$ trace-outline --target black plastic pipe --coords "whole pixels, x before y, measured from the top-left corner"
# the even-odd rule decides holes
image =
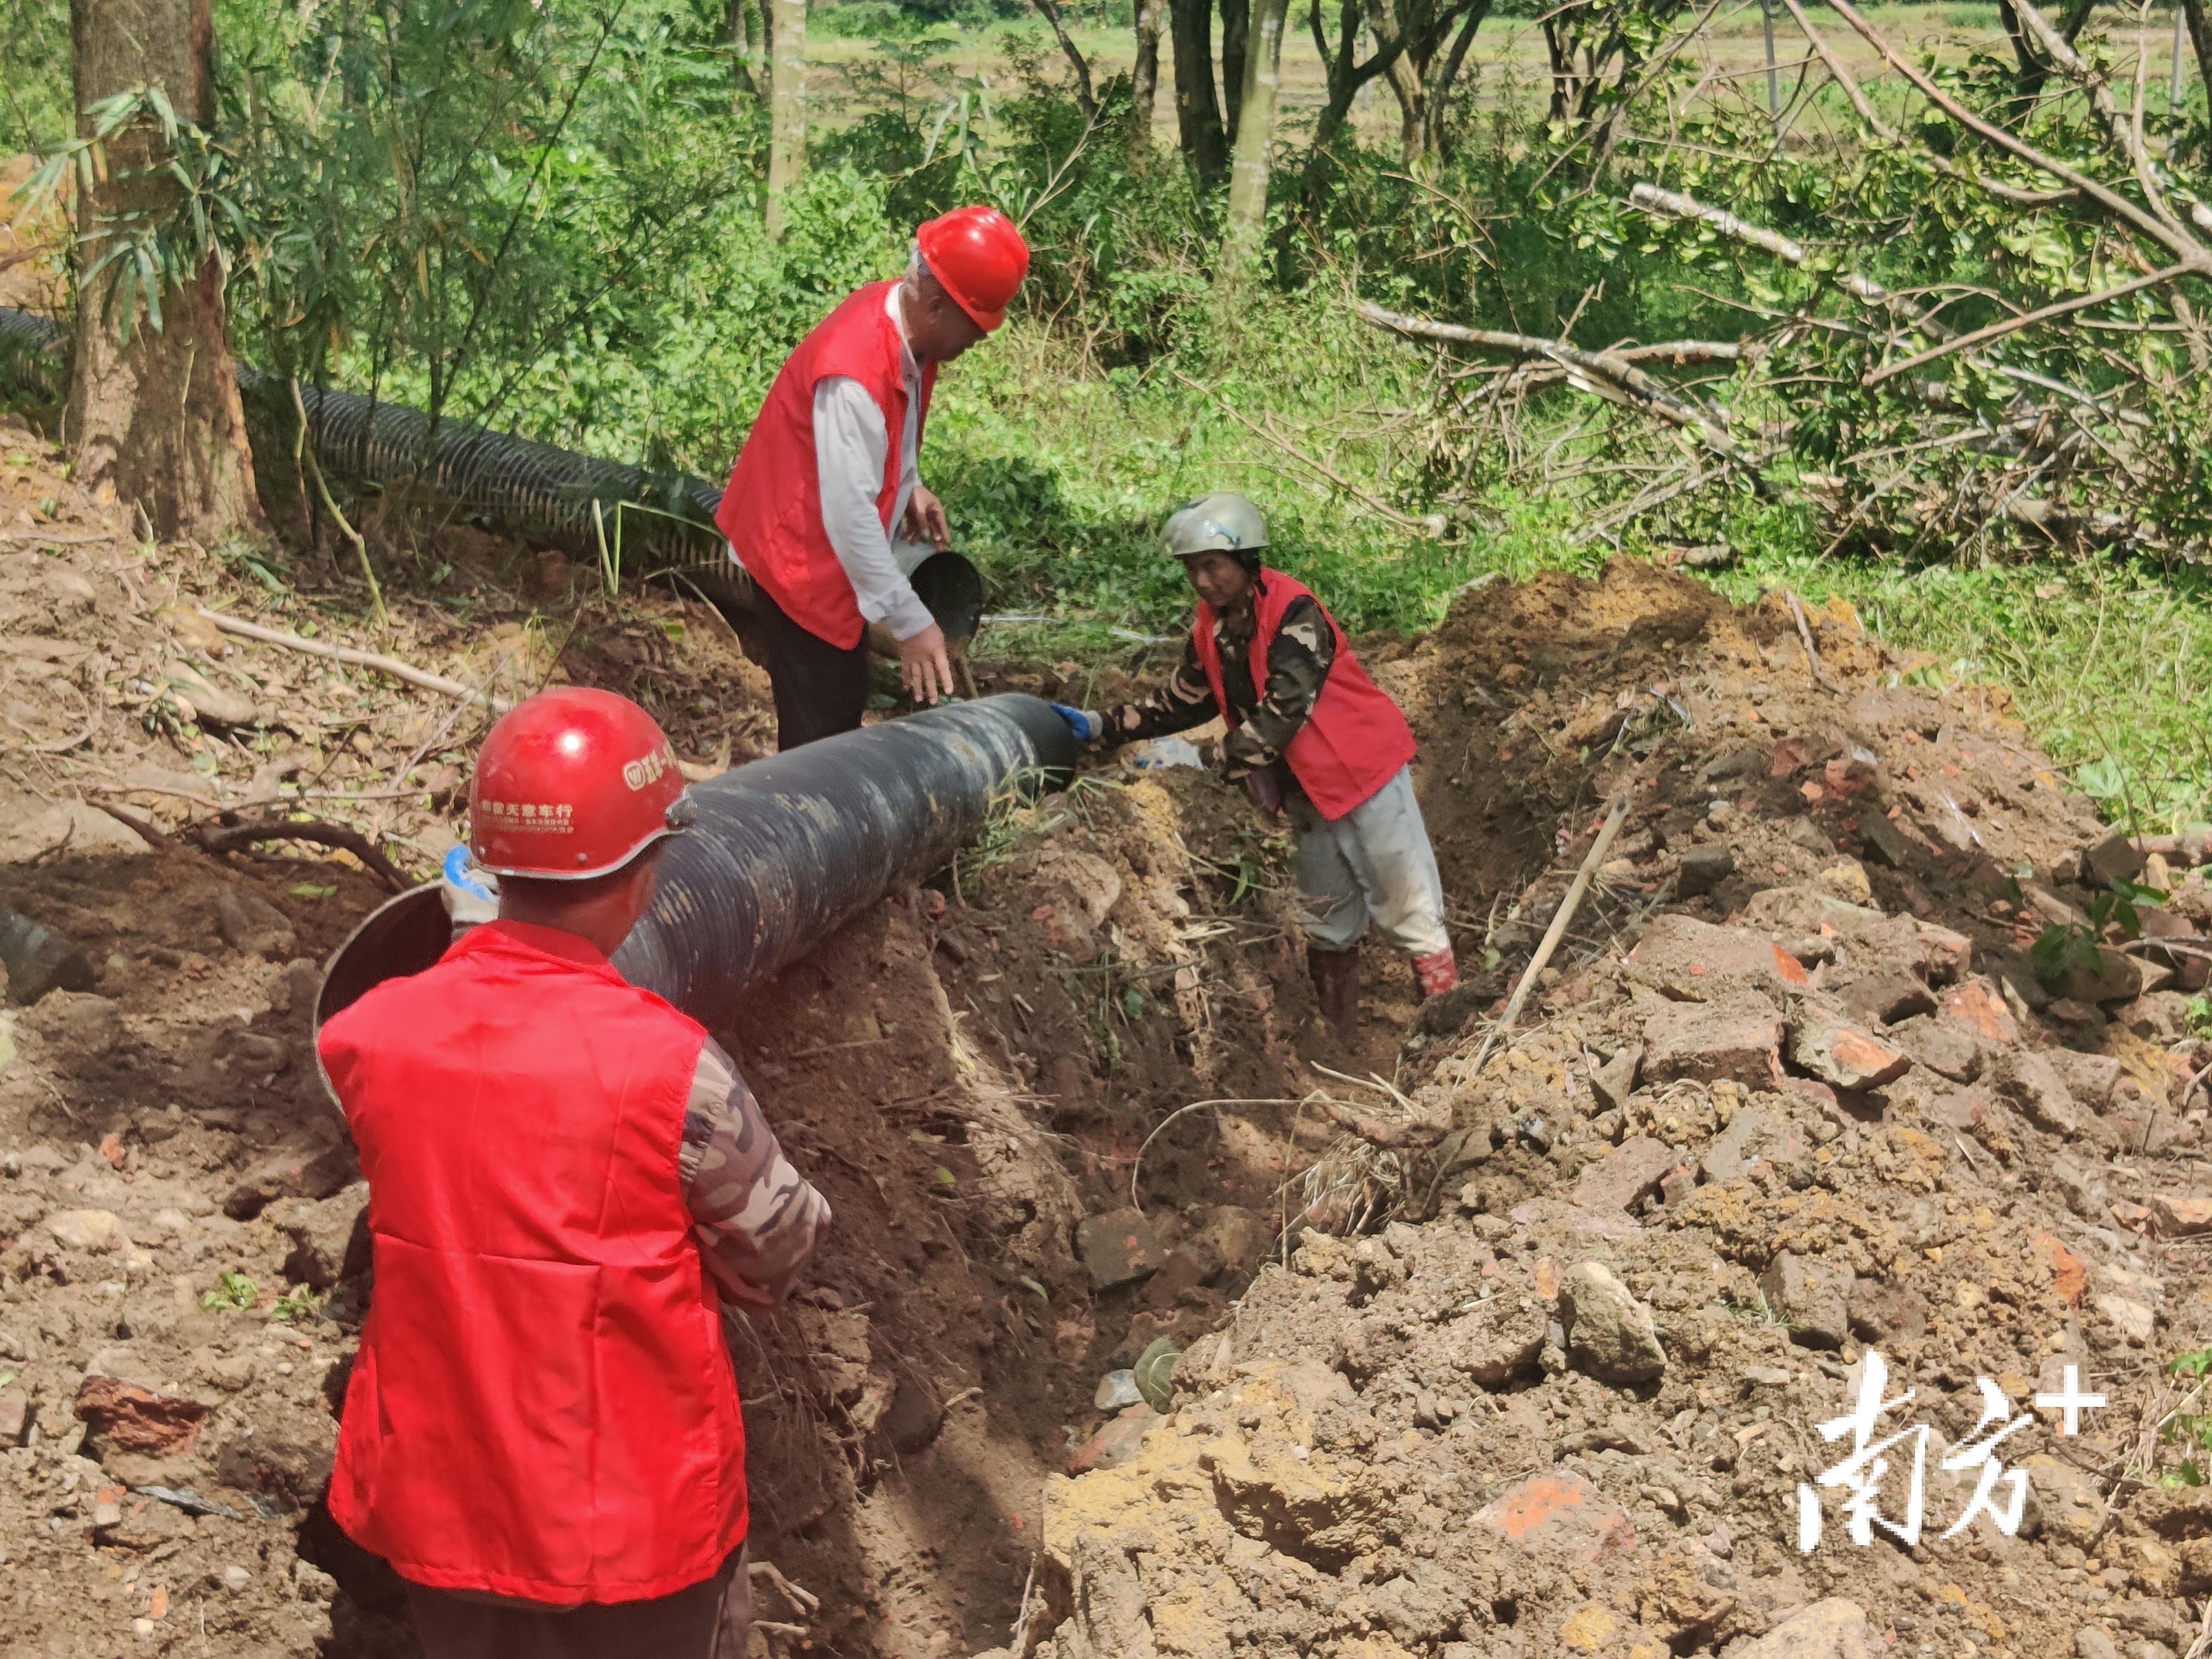
[[[698,476],[617,463],[353,392],[302,386],[301,398],[315,463],[326,476],[354,486],[403,487],[423,501],[482,522],[499,525],[596,562],[602,539],[640,576],[687,572],[717,605],[749,615],[756,610],[751,580],[732,559],[714,520],[724,491]],[[66,393],[68,335],[43,316],[0,306],[0,389],[44,403],[58,402]],[[286,379],[240,363],[235,370],[257,472],[279,491],[289,489],[299,415]],[[972,639],[983,616],[982,580],[972,563],[958,553],[942,552],[927,558],[911,574],[912,586],[953,645]],[[651,510],[621,514],[624,504]]]
[[[1000,805],[1065,784],[1078,756],[1075,738],[1048,702],[1027,695],[1006,694],[933,708],[758,760],[690,787],[698,817],[663,855],[657,899],[613,959],[625,976],[711,1027],[726,1028],[744,990],[793,963],[884,896],[949,864]],[[439,889],[432,884],[392,899],[364,922],[331,959],[316,1007],[317,1026],[380,981],[432,966],[452,937]]]

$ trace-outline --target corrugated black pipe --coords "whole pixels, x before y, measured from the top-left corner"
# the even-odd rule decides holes
[[[691,787],[699,817],[664,855],[656,902],[614,958],[624,975],[711,1027],[726,1028],[744,990],[791,964],[887,894],[950,864],[1000,804],[1065,783],[1079,752],[1069,727],[1045,701],[1021,694],[1006,694],[921,712],[753,762]],[[451,932],[437,887],[403,894],[375,912],[331,957],[316,1007],[317,1026],[380,981],[428,968],[448,945]]]
[[[730,559],[713,522],[723,490],[702,477],[605,460],[351,392],[302,386],[301,394],[316,462],[326,477],[354,486],[403,487],[426,505],[505,527],[596,562],[603,532],[611,550],[619,542],[625,575],[688,569],[721,608],[748,613],[754,608],[750,580]],[[0,307],[0,388],[41,403],[58,402],[66,393],[67,333],[44,317]],[[286,379],[240,363],[236,372],[257,471],[268,485],[291,477],[298,416]],[[983,612],[981,581],[972,563],[957,553],[939,553],[913,572],[914,587],[953,643],[973,638]],[[625,505],[652,510],[621,513]]]

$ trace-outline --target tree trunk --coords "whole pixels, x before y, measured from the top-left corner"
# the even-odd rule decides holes
[[[1151,152],[1158,73],[1161,17],[1164,0],[1136,0],[1134,15],[1136,52],[1132,78],[1132,106],[1128,139],[1132,155],[1141,158]]]
[[[1477,0],[1464,16],[1448,53],[1439,62],[1431,80],[1427,96],[1426,151],[1441,163],[1449,159],[1445,128],[1453,92],[1473,40],[1491,9],[1492,0]]]
[[[1227,145],[1215,91],[1212,46],[1212,0],[1167,0],[1172,42],[1179,135],[1184,155],[1195,172],[1200,189],[1211,191],[1224,181],[1228,167]]]
[[[1054,0],[1033,0],[1037,10],[1046,18],[1074,76],[1074,89],[1079,106],[1084,116],[1087,128],[1097,122],[1098,110],[1089,64],[1066,28]]]
[[[771,0],[769,53],[774,64],[771,88],[771,140],[766,224],[770,235],[780,239],[783,228],[783,197],[804,174],[806,156],[807,124],[805,99],[806,0]]]
[[[1279,89],[1283,33],[1288,0],[1257,0],[1250,14],[1251,31],[1229,193],[1221,276],[1231,285],[1249,276],[1263,247],[1270,171],[1270,150]]]
[[[2198,67],[2200,79],[2212,87],[2212,9],[2208,9],[2207,0],[2181,0],[2182,9]]]
[[[1250,0],[1218,0],[1222,25],[1222,39],[1219,57],[1225,133],[1233,154],[1243,97],[1247,84],[1246,70],[1248,36],[1250,22]]]
[[[105,319],[117,267],[93,278],[101,244],[78,240],[78,317],[64,430],[76,480],[94,494],[143,507],[158,536],[214,544],[240,536],[266,537],[228,337],[222,270],[213,258],[191,280],[159,295],[162,326],[155,329],[142,304],[125,343]],[[140,85],[161,88],[180,118],[206,127],[213,123],[212,27],[207,0],[71,0],[75,101],[80,137],[93,133],[92,106]],[[105,175],[76,200],[79,238],[88,237],[115,215],[161,214],[178,204],[179,186],[155,172],[167,153],[157,128],[140,124],[106,143]]]
[[[1388,64],[1386,75],[1400,105],[1401,118],[1401,139],[1402,162],[1408,172],[1416,170],[1422,163],[1427,131],[1425,89],[1420,69],[1400,33],[1389,0],[1374,0],[1370,6],[1370,21],[1378,42],[1394,40],[1401,42],[1401,48]]]
[[[732,0],[728,7],[726,36],[731,55],[732,101],[733,112],[741,112],[748,101],[757,100],[760,92],[751,72],[752,54],[750,22],[753,0]]]

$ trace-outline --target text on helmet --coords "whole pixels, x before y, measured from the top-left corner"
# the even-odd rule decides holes
[[[639,791],[658,781],[668,769],[676,763],[672,748],[665,742],[660,747],[643,757],[625,763],[623,769],[623,779],[631,791]]]
[[[495,822],[503,830],[557,833],[567,833],[572,830],[573,805],[563,803],[517,803],[486,799],[477,802],[474,811],[489,823]]]

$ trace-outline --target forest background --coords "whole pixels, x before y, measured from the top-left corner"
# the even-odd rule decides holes
[[[1187,600],[1156,529],[1177,500],[1233,487],[1263,504],[1284,562],[1360,629],[1426,627],[1471,579],[1637,556],[1686,566],[1741,598],[1769,585],[1848,599],[1931,680],[2003,680],[2044,743],[2118,821],[2179,830],[2212,817],[2212,488],[2203,459],[2212,399],[2212,183],[2203,73],[2212,46],[2205,5],[1930,3],[1858,9],[1841,0],[214,0],[205,98],[188,110],[131,84],[73,89],[71,41],[123,1],[0,0],[0,113],[20,154],[19,230],[79,189],[77,258],[48,262],[42,309],[143,341],[167,292],[210,270],[240,361],[600,455],[720,478],[786,352],[852,285],[900,270],[915,222],[959,202],[991,201],[1022,223],[1036,258],[1015,320],[945,378],[924,467],[992,588],[999,647],[1053,657],[1114,653],[1172,627]],[[379,554],[434,594],[447,575],[429,541]],[[236,554],[283,579],[283,555],[245,536]],[[116,206],[126,149],[149,191]]]

